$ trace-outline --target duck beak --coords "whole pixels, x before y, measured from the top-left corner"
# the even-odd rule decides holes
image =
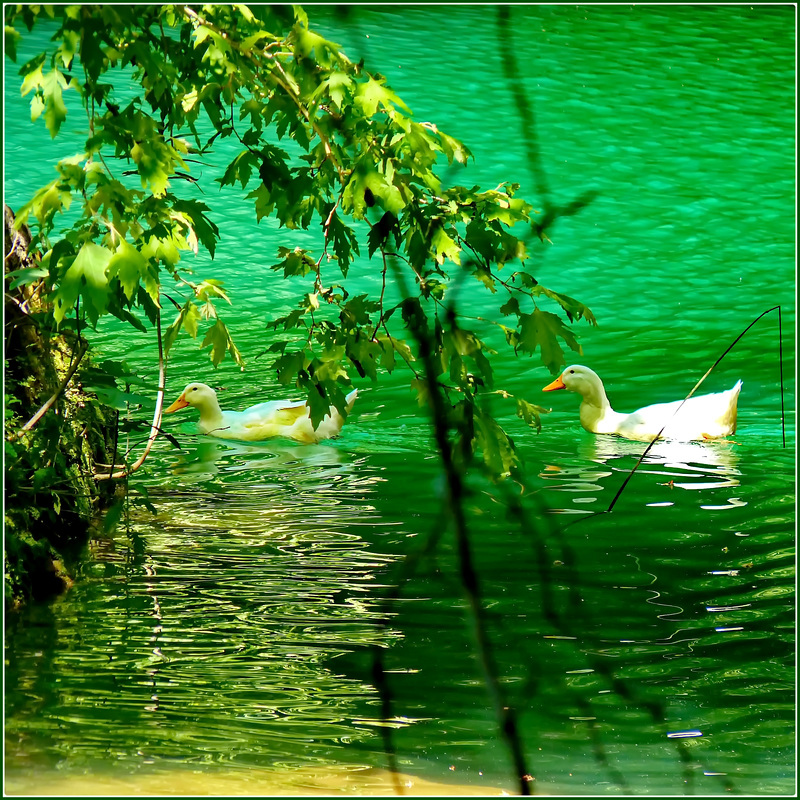
[[[165,414],[173,413],[179,410],[188,406],[189,404],[186,400],[183,392],[176,401],[162,412]]]
[[[541,390],[545,392],[558,390],[565,389],[567,388],[562,380],[561,376],[560,376]]]

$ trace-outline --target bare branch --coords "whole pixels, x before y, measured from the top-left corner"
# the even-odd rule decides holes
[[[150,433],[142,455],[128,468],[115,472],[95,474],[95,480],[123,479],[139,469],[145,461],[160,430],[164,395],[165,391],[166,363],[163,352],[163,346],[161,329],[160,312],[158,312],[156,318],[159,360],[159,379],[155,409]]]
[[[22,427],[16,434],[14,438],[19,438],[26,432],[32,429],[54,404],[58,399],[72,378],[88,348],[88,343],[82,341],[77,350],[72,364],[65,377],[54,393],[44,404]]]

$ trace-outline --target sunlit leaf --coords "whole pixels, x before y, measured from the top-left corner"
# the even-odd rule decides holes
[[[67,110],[62,98],[62,89],[66,84],[63,75],[56,69],[52,69],[44,78],[43,83],[45,103],[45,121],[52,139],[56,136],[67,115]]]
[[[107,308],[109,288],[106,270],[112,256],[111,250],[89,242],[83,245],[72,263],[61,278],[54,299],[53,315],[58,325],[74,306],[79,296],[83,299],[83,307],[92,323],[96,324],[98,318]]]
[[[22,37],[12,26],[5,25],[5,33],[4,37],[5,47],[5,53],[10,57],[12,61],[16,62],[17,51],[16,48],[18,43]]]
[[[132,299],[139,284],[140,279],[147,270],[148,262],[138,250],[123,240],[117,250],[108,262],[108,277],[118,277],[128,300]]]

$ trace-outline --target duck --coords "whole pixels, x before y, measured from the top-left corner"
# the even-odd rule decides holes
[[[309,407],[305,401],[268,401],[251,406],[240,412],[221,410],[216,391],[206,384],[194,382],[187,385],[179,397],[162,413],[169,414],[190,406],[201,412],[198,427],[201,433],[219,438],[249,441],[258,441],[276,437],[284,437],[308,444],[337,437],[342,429],[345,419],[335,406],[330,406],[329,412],[315,429],[312,425]],[[359,392],[355,389],[346,396],[346,412],[350,412]]]
[[[730,389],[717,393],[694,396],[688,399],[649,405],[627,414],[614,411],[609,403],[602,380],[592,369],[581,365],[573,365],[566,368],[559,377],[542,389],[547,392],[565,389],[581,395],[580,418],[582,427],[593,434],[609,434],[640,441],[652,441],[657,438],[687,441],[717,439],[735,433],[737,420],[737,403],[742,384],[741,379]]]

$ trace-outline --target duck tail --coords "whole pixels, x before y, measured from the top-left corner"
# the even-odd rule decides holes
[[[350,393],[346,395],[346,409],[348,413],[350,412],[358,395],[358,390],[354,388]]]

